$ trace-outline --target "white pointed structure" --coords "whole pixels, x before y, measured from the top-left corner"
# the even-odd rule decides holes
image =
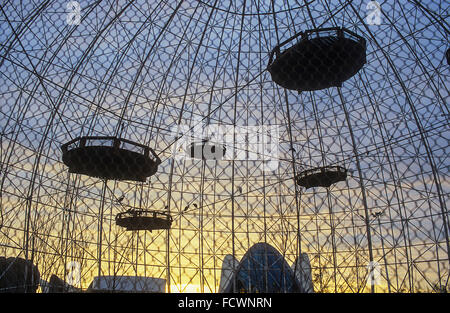
[[[221,276],[220,280],[219,291],[217,292],[221,293],[224,292],[225,288],[229,285],[229,283],[233,276],[234,271],[238,266],[239,262],[236,258],[229,254],[225,256],[225,257],[222,264]]]
[[[291,267],[294,272],[296,278],[300,283],[301,289],[303,293],[314,293],[314,289],[312,281],[312,274],[310,262],[309,258],[307,253],[301,253],[300,255],[292,265]]]

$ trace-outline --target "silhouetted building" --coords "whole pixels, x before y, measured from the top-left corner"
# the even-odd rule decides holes
[[[0,257],[0,292],[7,293],[35,293],[39,284],[40,274],[38,268],[31,261],[16,257],[4,258],[6,257]]]
[[[226,257],[223,264],[219,292],[231,293],[232,292],[257,293],[261,292],[272,293],[283,293],[312,292],[312,282],[303,276],[311,277],[309,261],[305,253],[296,261],[301,265],[296,267],[295,263],[292,269],[281,254],[273,247],[266,243],[257,243],[250,248],[243,257],[241,261],[236,265],[237,260],[233,261],[233,257]]]
[[[53,274],[50,278],[48,282],[43,280],[40,280],[41,289],[43,293],[78,293],[83,292],[83,290],[79,288],[73,286],[63,280],[57,276]]]
[[[132,293],[164,293],[165,291],[166,280],[159,278],[136,276],[102,276],[98,277],[94,277],[93,281],[88,288],[87,292],[103,292]]]

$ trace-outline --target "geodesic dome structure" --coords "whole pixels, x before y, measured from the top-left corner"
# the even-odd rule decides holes
[[[415,292],[448,290],[450,273],[449,222],[449,62],[449,5],[444,1],[229,1],[207,0],[167,1],[29,1],[4,1],[0,7],[0,171],[0,257],[30,260],[39,269],[39,293],[54,274],[76,290],[86,290],[97,277],[148,277],[165,280],[165,292],[218,292],[223,262],[228,255],[240,261],[252,245],[262,242],[274,247],[293,269],[300,254],[309,256],[314,292]],[[300,67],[313,64],[329,86],[310,91],[281,87],[267,69],[274,48],[291,39],[274,57],[282,57],[283,49],[298,47],[310,38],[319,38]],[[363,38],[365,61],[345,78],[326,81],[353,59],[334,55],[331,46],[346,30]],[[118,215],[142,216],[143,212],[151,219],[166,215],[171,225],[123,228],[115,222]],[[75,150],[78,170],[71,168],[62,154]],[[344,174],[324,183],[329,168],[340,168]],[[298,66],[299,55],[294,56],[278,75]],[[138,167],[153,158],[158,169],[145,171]],[[297,182],[310,173],[318,174],[306,187]],[[325,59],[313,59],[325,46],[332,50]],[[7,276],[7,267],[1,267],[0,280]],[[338,64],[337,70],[322,71],[333,64]],[[313,31],[333,29],[328,35]],[[119,176],[123,171],[133,171],[131,175]],[[299,79],[294,70],[289,79]],[[26,278],[16,284],[28,284]]]

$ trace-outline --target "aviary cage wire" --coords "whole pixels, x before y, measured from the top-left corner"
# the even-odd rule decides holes
[[[86,290],[96,276],[140,276],[165,279],[165,292],[218,292],[223,261],[229,255],[238,260],[256,243],[266,242],[280,252],[289,265],[302,253],[309,255],[314,292],[441,292],[449,289],[449,214],[447,206],[449,194],[449,62],[449,4],[445,1],[277,1],[243,0],[233,1],[203,0],[175,1],[3,1],[0,7],[0,171],[0,257],[30,260],[40,272],[38,291],[42,292],[53,274],[80,290]],[[287,90],[274,82],[267,68],[271,50],[301,31],[343,27],[365,39],[366,62],[358,72],[340,85],[312,91]],[[151,148],[161,160],[156,173],[143,181],[107,179],[69,172],[62,160],[61,145],[81,136],[121,138]],[[164,211],[173,220],[170,229],[130,231],[115,224],[115,217],[130,208]],[[299,174],[308,170],[338,166],[347,170],[345,179],[324,187],[305,188],[295,183]],[[223,148],[225,135],[219,129],[232,130],[222,154],[212,159],[190,157],[189,143],[209,141]],[[260,136],[266,129],[274,130],[269,139],[276,144],[276,155],[266,155],[249,144],[251,136]]]

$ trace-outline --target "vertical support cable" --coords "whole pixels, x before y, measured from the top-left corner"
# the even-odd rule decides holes
[[[330,224],[331,240],[332,255],[333,265],[333,271],[334,291],[336,294],[337,290],[337,254],[336,247],[335,232],[334,217],[331,205],[331,195],[330,188],[326,188],[327,199],[328,207],[329,220]],[[317,107],[317,103],[313,93],[311,93],[314,118],[315,120],[318,133],[319,145],[322,161],[322,166],[327,166],[326,160],[326,156],[324,152],[324,148],[322,131],[320,121],[318,116]]]
[[[384,263],[385,267],[386,279],[388,286],[388,292],[391,293],[391,287],[387,263],[385,250],[384,241],[382,234],[382,230],[381,226],[380,217],[377,218],[378,222],[379,230],[381,240],[382,248]]]
[[[239,39],[237,58],[236,74],[235,83],[234,105],[233,112],[234,110],[233,123],[233,149],[232,166],[231,189],[231,205],[232,213],[231,211],[232,231],[232,251],[233,259],[236,259],[235,234],[235,207],[234,203],[235,191],[235,155],[236,151],[235,147],[236,143],[236,125],[237,111],[238,93],[239,89],[238,86],[240,65],[241,49],[242,39],[242,35],[244,23],[246,4],[246,0],[244,0],[242,7],[243,11],[241,15],[241,21]],[[236,262],[233,262],[232,269],[233,267],[233,292],[236,292]]]
[[[342,88],[338,87],[338,92],[348,128],[349,128],[350,137],[352,142],[353,154],[355,157],[356,166],[358,171],[359,179],[359,183],[361,191],[364,209],[365,217],[364,215],[365,220],[367,237],[369,254],[369,260],[373,265],[373,258],[372,243],[370,227],[369,222],[369,215],[366,194],[365,187],[363,181],[363,177],[361,168],[355,139],[351,123],[349,114],[345,105],[345,104],[341,89]],[[373,283],[371,285],[371,293],[375,293],[375,287]]]
[[[288,130],[289,140],[289,148],[291,155],[291,163],[293,175],[292,178],[293,183],[295,192],[296,214],[297,220],[297,232],[296,261],[301,254],[301,244],[300,221],[300,209],[299,200],[298,189],[296,185],[296,175],[297,177],[295,162],[294,145],[293,147],[292,131],[290,113],[289,103],[287,90],[284,88],[284,99],[286,107],[286,113]],[[276,18],[274,0],[271,1],[273,18],[274,19],[275,31],[278,46],[280,43],[280,39],[278,33],[278,27]],[[294,274],[297,270],[297,263],[299,262],[295,262],[294,267]],[[282,270],[284,271],[284,267]],[[281,207],[280,210],[281,213]]]
[[[170,231],[166,229],[166,276],[167,292],[169,293],[171,292],[170,259]],[[174,173],[175,158],[171,158],[170,161],[171,161],[169,179],[169,183],[168,181],[169,188],[167,197],[168,201],[167,206],[167,213],[170,214],[171,204],[172,189],[173,171]],[[189,76],[187,80],[186,87],[184,93],[180,111],[178,119],[178,126],[180,126],[185,107],[187,92],[189,86],[194,64],[195,64],[195,58],[193,64],[189,72]],[[182,4],[184,0],[181,0],[172,14],[169,21],[166,25],[168,25],[178,11]],[[199,47],[202,45],[200,45],[196,52],[197,57]],[[178,136],[179,132],[179,128],[176,135]],[[189,22],[193,19],[190,19],[189,21]]]
[[[99,214],[98,228],[97,241],[97,247],[98,269],[98,275],[97,288],[100,289],[100,282],[102,271],[101,273],[102,254],[103,224],[104,205],[105,201],[105,197],[107,186],[107,179],[104,179],[103,182],[102,193],[100,209]]]
[[[267,230],[266,193],[266,175],[265,171],[262,171],[263,195],[263,229],[264,243],[267,244]],[[264,104],[263,97],[263,84],[262,81],[259,85],[260,87],[259,91],[260,97],[260,105],[261,121],[264,121],[264,111],[263,102]],[[267,271],[264,271],[263,283],[265,288],[264,292],[268,293],[268,275]],[[258,31],[264,35],[262,31],[261,26],[262,24],[261,17],[258,13]],[[262,58],[259,59],[260,72],[263,72],[265,68],[265,64],[262,63]],[[262,46],[262,40],[259,40],[259,45],[260,51],[263,51]],[[262,132],[265,127],[261,127],[261,141],[262,139]],[[260,3],[258,0],[258,12],[260,8]],[[263,161],[264,163],[264,155],[262,155]],[[265,152],[262,148],[262,154]],[[261,143],[261,148],[264,146]]]

